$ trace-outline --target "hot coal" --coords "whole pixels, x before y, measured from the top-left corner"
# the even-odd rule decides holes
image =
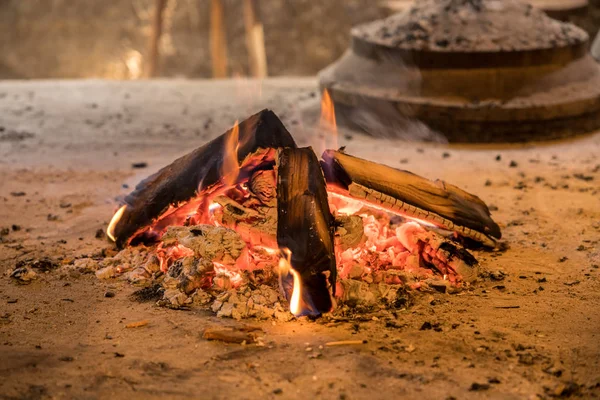
[[[290,319],[289,309],[296,315],[318,315],[331,311],[335,302],[342,313],[352,310],[373,311],[405,307],[411,302],[407,290],[420,290],[453,293],[476,279],[479,273],[478,261],[459,243],[477,242],[492,247],[500,236],[500,229],[490,216],[489,209],[479,198],[445,182],[432,182],[413,174],[350,156],[341,151],[327,150],[320,162],[311,148],[298,149],[276,115],[266,110],[243,122],[217,139],[176,161],[141,183],[129,197],[129,201],[115,216],[108,231],[119,245],[141,243],[104,260],[80,259],[73,265],[76,269],[94,271],[100,280],[122,276],[135,285],[160,287],[158,305],[174,308],[201,308],[211,310],[221,317]]]
[[[221,136],[175,161],[168,166],[140,182],[132,193],[125,198],[125,208],[123,214],[114,227],[113,235],[118,246],[122,247],[130,241],[134,235],[139,235],[141,230],[148,227],[152,221],[158,218],[168,210],[170,206],[177,206],[192,199],[199,193],[222,182],[222,172],[226,149],[226,142],[234,131],[233,127]],[[284,147],[296,147],[294,140],[281,122],[271,110],[264,110],[239,123],[239,144],[236,161],[239,166],[247,157],[261,149]]]

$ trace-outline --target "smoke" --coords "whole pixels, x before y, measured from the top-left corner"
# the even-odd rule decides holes
[[[444,135],[432,129],[422,122],[416,119],[401,114],[401,113],[393,104],[383,102],[375,106],[365,104],[361,107],[357,107],[346,111],[340,110],[340,120],[349,126],[357,128],[361,131],[375,137],[405,141],[424,142],[449,143]]]
[[[319,75],[321,87],[333,88],[333,96],[335,100],[335,92],[339,92],[352,99],[352,107],[335,101],[336,116],[340,124],[346,127],[375,137],[407,141],[421,141],[447,143],[446,137],[415,118],[409,104],[422,93],[422,72],[417,68],[412,66],[399,56],[392,53],[380,53],[377,60],[359,56],[348,50],[339,61],[325,69]]]

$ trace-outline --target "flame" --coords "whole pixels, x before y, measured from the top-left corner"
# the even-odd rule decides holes
[[[282,255],[279,260],[279,270],[280,282],[285,281],[287,277],[291,274],[293,278],[293,282],[292,293],[289,299],[290,307],[290,312],[296,316],[297,316],[302,312],[301,305],[301,284],[300,277],[297,271],[295,271],[291,265],[291,250],[285,248],[281,249]]]
[[[122,207],[118,209],[112,218],[107,228],[107,235],[113,242],[117,240],[115,238],[114,235],[114,231],[117,224],[121,218],[127,206],[123,205]]]
[[[225,157],[223,161],[221,171],[223,178],[223,183],[228,186],[231,186],[235,184],[239,175],[238,150],[240,145],[239,140],[239,125],[237,119],[230,133],[225,140]]]
[[[335,112],[334,104],[327,89],[325,89],[322,94],[321,105],[321,109],[320,124],[321,130],[325,131],[326,135],[325,140],[325,148],[338,148],[338,133]],[[327,143],[327,138],[331,139],[331,143]]]

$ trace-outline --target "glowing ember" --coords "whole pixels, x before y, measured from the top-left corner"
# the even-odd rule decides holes
[[[343,194],[340,192],[339,188],[333,185],[327,185],[330,208],[333,214],[352,215],[356,214],[360,211],[365,208],[400,216],[405,219],[413,221],[425,227],[443,229],[429,222],[410,216],[408,216],[394,210],[388,209],[377,204],[369,202],[366,200],[358,200]]]
[[[119,267],[117,273],[126,273],[138,280],[148,276],[164,276],[165,300],[169,306],[179,307],[190,304],[193,296],[201,302],[208,298],[215,302],[209,307],[220,316],[251,315],[249,310],[262,313],[268,308],[262,306],[268,297],[270,307],[277,303],[281,314],[282,294],[289,302],[289,310],[294,316],[317,315],[328,310],[318,309],[314,300],[333,293],[328,282],[316,290],[309,274],[301,273],[292,264],[292,252],[286,248],[278,248],[278,171],[274,149],[260,149],[238,164],[237,152],[241,145],[237,122],[225,141],[226,155],[221,164],[221,181],[209,187],[200,186],[196,197],[170,206],[149,226],[138,232],[136,243],[151,245],[153,262],[145,261],[141,270],[128,272]],[[351,197],[348,191],[332,184],[326,187],[330,213],[335,217],[334,250],[337,268],[335,295],[340,304],[360,304],[361,299],[370,298],[373,306],[382,304],[381,299],[386,296],[386,304],[395,304],[395,292],[408,288],[427,287],[428,280],[447,281],[449,285],[459,285],[466,274],[478,274],[471,264],[461,264],[464,255],[440,234],[441,229],[428,222],[409,217],[368,200]],[[322,126],[335,135],[335,116],[329,93],[323,92]],[[127,209],[124,205],[115,214],[107,230],[107,235],[114,240],[114,228]],[[238,310],[232,302],[245,302]],[[259,293],[265,290],[271,290],[269,297]],[[280,292],[275,291],[278,276]],[[382,290],[373,296],[369,290]]]
[[[233,288],[239,287],[243,283],[243,279],[239,272],[233,270],[229,267],[223,264],[217,262],[213,262],[215,272],[217,277],[220,275],[228,277],[230,281]]]
[[[107,236],[113,241],[115,241],[114,231],[116,225],[119,221],[124,213],[127,206],[125,205],[124,205],[120,208],[119,208],[112,218],[108,226],[107,231]]]

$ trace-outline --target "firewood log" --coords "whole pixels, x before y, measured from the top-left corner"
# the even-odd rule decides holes
[[[234,128],[232,128],[212,141],[180,158],[139,183],[133,192],[124,199],[126,207],[111,233],[120,248],[129,243],[133,236],[142,231],[172,206],[194,199],[200,193],[216,185],[221,182],[223,165],[226,155],[226,144]],[[237,153],[238,165],[242,165],[246,158],[261,149],[296,147],[294,140],[277,116],[271,110],[264,110],[239,123],[239,145]]]
[[[341,151],[325,150],[322,163],[327,182],[342,193],[358,199],[362,199],[402,215],[418,219],[432,224],[444,229],[456,232],[460,236],[472,239],[487,246],[494,247],[501,234],[500,228],[492,219],[487,205],[479,198],[455,186],[440,180],[432,181],[409,172],[348,155]]]
[[[277,227],[277,242],[280,249],[289,249],[291,256],[290,265],[300,276],[303,314],[317,315],[331,310],[332,302],[327,283],[328,278],[334,293],[336,276],[336,264],[333,239],[334,219],[329,208],[325,181],[318,159],[311,147],[298,149],[288,148],[280,150],[277,157],[277,168],[278,174],[277,197],[278,216]]]

